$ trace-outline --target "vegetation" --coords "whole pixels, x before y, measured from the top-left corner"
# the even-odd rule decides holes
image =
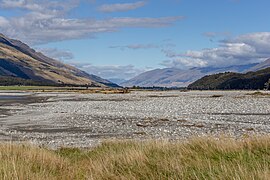
[[[43,91],[47,89],[52,89],[55,87],[43,86],[0,86],[0,90],[8,90],[6,91],[11,90],[26,91],[32,91],[36,90],[34,91],[38,90]]]
[[[50,83],[46,82],[36,81],[33,80],[20,78],[8,76],[0,76],[0,86],[11,86],[15,85],[22,86],[52,86],[57,84],[55,83]]]
[[[51,84],[51,83],[58,84],[75,84],[79,85],[90,84],[90,86],[107,87],[119,87],[119,86],[106,80],[94,75],[90,75],[85,72],[78,69],[72,66],[64,64],[51,58],[47,57],[41,53],[36,51],[20,41],[14,39],[10,39],[1,34],[0,35],[0,76],[11,77],[18,77],[24,79],[22,83],[28,83],[26,84],[20,84],[21,81],[15,82],[11,80],[12,84],[1,84],[3,85],[39,85],[45,82]],[[35,80],[36,81],[44,81],[36,84]]]
[[[153,142],[134,142],[130,141],[106,142],[99,146],[90,150],[86,150],[63,148],[55,151],[26,145],[0,144],[0,179],[248,179],[269,179],[270,175],[270,137],[259,137],[240,140],[235,140],[228,138],[222,138],[218,140],[212,138],[194,139],[184,143],[174,143],[157,141]]]
[[[219,89],[223,90],[230,89],[269,89],[270,75],[270,68],[265,69],[254,72],[249,72],[245,74],[236,73],[228,72],[222,73],[206,76],[196,81],[190,85],[189,84],[188,89],[206,90],[210,89],[211,90]]]
[[[163,91],[176,90],[185,91],[187,90],[186,87],[160,87],[156,86],[148,87],[132,86],[134,87],[130,87],[127,89],[134,90],[148,90],[153,91],[151,90],[156,91]]]
[[[257,91],[253,93],[249,93],[246,95],[259,96],[269,96],[270,98],[270,93],[260,92],[262,91]]]
[[[72,93],[89,94],[97,93],[106,94],[123,94],[130,93],[130,91],[129,89],[119,88],[104,88],[90,87],[92,88],[86,87],[68,87],[46,86],[19,86],[15,85],[17,86],[0,86],[0,90],[7,90],[5,91],[14,90],[22,91],[39,92],[68,92]]]

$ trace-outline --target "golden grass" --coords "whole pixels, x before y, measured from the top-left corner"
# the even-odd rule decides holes
[[[35,90],[29,90],[32,92],[63,92],[75,93],[82,94],[124,94],[129,93],[131,92],[125,89],[108,89],[110,88],[105,89],[97,88],[87,89],[65,88],[59,88],[57,89],[51,89]]]
[[[257,92],[247,94],[247,95],[256,96],[270,96],[270,93],[258,91],[255,91]]]
[[[210,138],[205,138],[193,139],[184,143],[174,143],[162,141],[149,141],[143,142],[123,141],[105,142],[101,145],[90,150],[86,150],[63,148],[55,151],[24,145],[16,145],[4,144],[0,145],[0,179],[229,179],[269,179],[270,175],[270,137],[254,137],[241,140],[235,140],[228,138],[222,138],[218,139]]]
[[[84,87],[63,87],[45,86],[0,86],[0,90],[16,90],[34,92],[48,92],[46,93],[53,92],[67,92],[85,94],[92,94],[96,93],[107,94],[124,94],[129,93],[131,92],[127,89],[119,88],[118,89],[114,88],[91,88],[87,89]]]

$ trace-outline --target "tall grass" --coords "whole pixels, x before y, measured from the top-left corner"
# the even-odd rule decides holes
[[[152,141],[144,142],[122,141],[106,142],[99,146],[90,150],[86,150],[63,148],[56,151],[25,145],[18,145],[4,144],[0,145],[0,179],[269,179],[270,175],[270,137],[256,137],[240,140],[235,140],[228,138],[221,138],[217,140],[213,138],[207,138],[193,139],[184,143],[173,143],[162,141]]]

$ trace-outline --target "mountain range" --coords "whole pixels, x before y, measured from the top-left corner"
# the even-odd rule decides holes
[[[48,57],[39,52],[37,52],[24,43],[18,40],[11,39],[7,37],[0,33],[0,77],[7,79],[7,77],[11,77],[13,82],[15,77],[21,80],[28,80],[50,84],[55,84],[78,85],[84,85],[106,87],[118,87],[118,85],[94,75],[91,75],[85,72],[74,67]]]
[[[159,87],[185,87],[199,79],[207,75],[215,74],[225,72],[232,72],[243,73],[251,71],[255,71],[269,67],[270,67],[270,59],[268,59],[262,63],[258,63],[243,65],[239,65],[224,67],[197,67],[191,68],[187,70],[183,70],[175,68],[171,68],[157,69],[145,72],[131,79],[120,84],[121,85],[127,87],[137,86],[144,87],[150,87],[154,86]]]
[[[45,84],[78,85],[84,85],[106,87],[119,87],[117,84],[127,87],[137,86],[144,87],[186,87],[204,76],[209,75],[226,72],[245,73],[251,71],[257,71],[265,68],[270,67],[270,59],[268,59],[264,62],[244,65],[239,65],[224,67],[196,67],[185,70],[174,68],[157,69],[145,72],[127,81],[120,79],[116,79],[106,80],[97,76],[89,74],[70,65],[65,64],[61,62],[48,57],[39,52],[37,52],[21,41],[8,38],[2,34],[0,34],[0,80],[8,84],[11,82],[16,84],[16,81],[26,81],[27,83],[40,84],[45,83]]]

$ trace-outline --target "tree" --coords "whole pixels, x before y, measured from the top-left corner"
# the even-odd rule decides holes
[[[270,78],[265,84],[265,90],[270,90]]]

